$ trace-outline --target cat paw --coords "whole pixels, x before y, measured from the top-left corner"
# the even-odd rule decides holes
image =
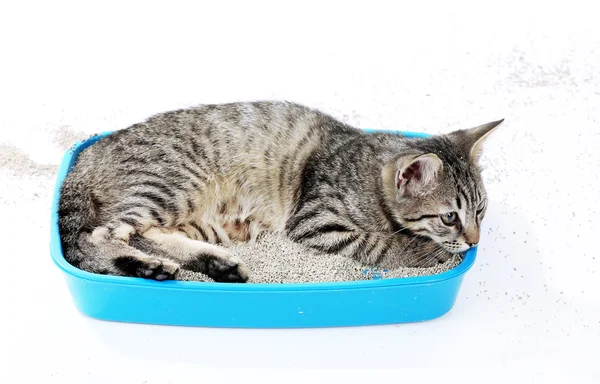
[[[217,257],[211,257],[208,261],[206,274],[217,282],[224,282],[243,283],[248,281],[249,277],[249,272],[246,266],[239,260],[234,257],[225,258]]]
[[[133,256],[122,256],[115,259],[115,265],[128,276],[132,276],[161,281],[175,279],[180,267],[178,264],[169,260],[150,257],[148,258],[140,258]]]
[[[193,257],[193,259],[183,265],[182,268],[205,274],[217,282],[228,282],[243,283],[248,281],[249,277],[249,272],[246,266],[238,259],[232,256],[227,252],[218,249],[218,253],[200,253]]]

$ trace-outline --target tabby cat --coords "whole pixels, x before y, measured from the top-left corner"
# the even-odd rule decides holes
[[[403,266],[426,267],[445,261],[454,253],[461,253],[478,244],[480,225],[486,211],[487,199],[478,164],[483,141],[503,120],[428,138],[407,138],[397,134],[379,132],[369,133],[345,124],[322,112],[291,102],[256,101],[201,106],[158,114],[141,123],[116,131],[82,151],[62,186],[59,210],[59,231],[66,260],[77,268],[94,273],[138,277],[157,280],[176,279],[180,268],[202,273],[219,282],[247,282],[249,270],[223,246],[238,241],[254,241],[262,231],[273,231],[323,253],[338,253],[365,264],[391,268]]]

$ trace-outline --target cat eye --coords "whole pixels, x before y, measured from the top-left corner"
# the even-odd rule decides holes
[[[458,218],[458,216],[456,212],[450,212],[448,213],[447,213],[440,215],[440,217],[443,223],[448,226],[451,226],[455,224]]]
[[[485,204],[481,204],[477,210],[476,213],[477,217],[478,216],[483,212],[485,208]]]

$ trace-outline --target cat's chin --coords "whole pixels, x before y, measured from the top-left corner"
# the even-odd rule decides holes
[[[465,252],[468,251],[469,247],[464,247],[466,248],[454,249],[448,249],[446,248],[444,249],[450,253],[455,254],[460,254]]]
[[[469,250],[470,248],[467,244],[459,245],[455,243],[450,243],[450,245],[442,244],[441,245],[443,249],[450,253],[454,254],[458,254],[463,253]]]

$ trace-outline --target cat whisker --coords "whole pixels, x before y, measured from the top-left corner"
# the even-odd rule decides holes
[[[428,252],[425,252],[419,256],[415,261],[415,266],[419,267],[424,264],[425,261],[429,261],[432,256],[432,254]],[[434,255],[433,257],[435,257]]]
[[[406,245],[400,253],[401,254],[405,254],[408,249],[412,244],[413,243],[417,240],[417,237],[413,237]]]
[[[404,227],[399,230],[394,232],[390,235],[388,236],[391,237],[392,237],[397,234],[403,231],[407,230],[408,229]]]

